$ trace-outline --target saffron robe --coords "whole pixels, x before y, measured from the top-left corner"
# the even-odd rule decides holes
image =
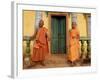
[[[79,38],[79,31],[75,28],[76,29],[72,29],[69,34],[69,47],[68,60],[72,62],[77,61],[75,60],[79,60],[80,56],[79,49],[80,49]]]
[[[37,33],[36,38],[36,39],[33,45],[33,52],[31,57],[32,61],[44,61],[46,59],[46,55],[47,57],[49,52],[48,43],[48,37],[47,32],[48,30],[44,27],[41,28],[40,27]]]

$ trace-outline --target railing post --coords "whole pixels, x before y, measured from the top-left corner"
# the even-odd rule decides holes
[[[28,65],[30,65],[30,55],[31,49],[30,48],[31,38],[28,36],[24,36],[23,40],[26,41],[26,46],[25,53],[25,57],[23,61],[26,61],[24,62]]]
[[[84,53],[84,40],[80,40],[81,42],[81,59],[83,57]]]
[[[30,40],[26,40],[26,56],[30,56]]]
[[[91,49],[90,51],[90,40],[87,40],[87,54],[86,58],[90,59],[89,58]]]

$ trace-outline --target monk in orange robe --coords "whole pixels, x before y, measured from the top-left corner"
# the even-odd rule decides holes
[[[48,31],[44,26],[43,28],[44,22],[43,20],[40,20],[39,24],[39,28],[37,32],[35,41],[33,45],[33,52],[31,58],[32,62],[36,63],[33,65],[37,65],[35,64],[39,63],[44,66],[45,66],[44,62],[46,58],[47,55],[48,57],[49,50],[48,46],[48,42],[49,38],[47,32]]]
[[[78,61],[80,57],[79,48],[80,48],[79,41],[80,35],[78,29],[76,28],[77,24],[74,22],[72,22],[72,28],[69,33],[69,50],[68,57],[68,61],[70,61],[73,66],[77,61]]]

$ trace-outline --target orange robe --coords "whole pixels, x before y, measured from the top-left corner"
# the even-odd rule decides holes
[[[68,60],[72,62],[73,62],[77,60],[79,60],[80,55],[79,54],[79,47],[80,49],[79,40],[79,31],[77,29],[73,29],[70,31],[69,40],[70,38],[69,43],[69,47]]]
[[[37,33],[35,43],[33,45],[33,52],[31,57],[32,59],[32,61],[41,61],[45,60],[45,59],[49,52],[48,43],[47,29],[44,27],[41,28],[40,27]]]

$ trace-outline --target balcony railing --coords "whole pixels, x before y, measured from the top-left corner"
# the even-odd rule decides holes
[[[90,44],[91,42],[90,38],[83,37],[81,38],[80,39],[80,49],[81,59],[86,59],[90,60],[91,58],[91,48]],[[32,40],[29,36],[25,36],[23,39],[23,42],[24,40],[26,45],[25,48],[25,58],[26,56],[29,57],[30,56],[31,48],[30,49],[30,44]]]
[[[88,62],[89,61],[90,63],[91,57],[91,42],[90,38],[85,37],[81,37],[80,40],[80,44],[81,48],[80,49],[81,55],[81,59],[83,59],[87,61]]]

